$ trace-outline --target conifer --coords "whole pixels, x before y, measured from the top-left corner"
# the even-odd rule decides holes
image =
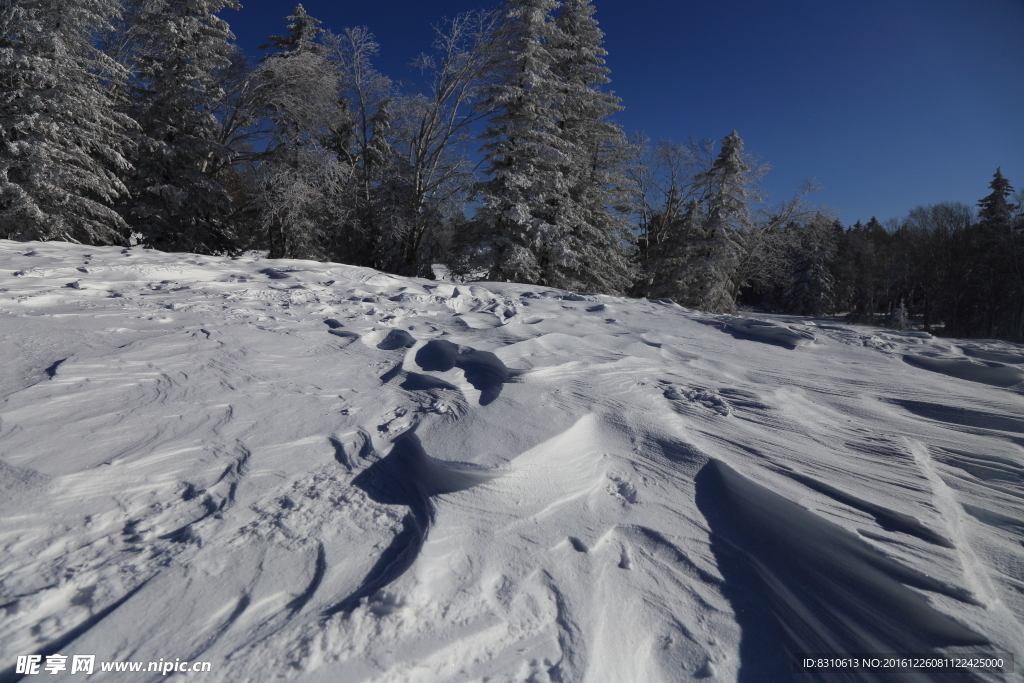
[[[126,171],[127,132],[134,126],[131,119],[115,111],[107,85],[124,77],[124,71],[90,42],[95,33],[109,28],[120,9],[114,0],[21,0],[0,6],[0,238],[27,240],[61,240],[91,244],[128,244],[128,228],[112,205],[128,191],[119,176]]]

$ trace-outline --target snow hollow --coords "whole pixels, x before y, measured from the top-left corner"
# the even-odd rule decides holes
[[[209,674],[95,673],[89,681],[552,681],[1021,680],[1019,673],[796,673],[793,653],[1024,653],[1024,348],[1001,342],[961,341],[804,318],[707,315],[672,304],[498,283],[462,284],[395,277],[363,268],[304,261],[212,257],[69,244],[0,242],[0,681],[19,681],[18,656],[92,654],[98,662],[210,661]],[[67,669],[46,680],[80,680]]]

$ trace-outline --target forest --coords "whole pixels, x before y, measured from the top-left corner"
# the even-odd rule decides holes
[[[767,201],[760,185],[770,167],[748,155],[736,130],[719,140],[652,141],[614,123],[623,103],[610,91],[604,39],[591,0],[507,0],[500,8],[463,14],[436,25],[434,44],[416,60],[417,83],[396,82],[373,67],[379,47],[366,27],[331,32],[298,4],[253,60],[238,47],[221,10],[240,7],[235,0],[20,0],[0,7],[0,239],[51,240],[215,254],[265,250],[269,257],[341,262],[408,276],[432,277],[437,263],[459,278],[528,283],[570,290],[673,300],[686,307],[729,314],[743,308],[801,315],[845,315],[849,321],[958,336],[1024,340],[1024,197],[997,168],[992,179],[978,178],[978,205],[944,203],[913,208],[902,218],[843,226],[828,209],[812,204],[810,183],[780,203]]]

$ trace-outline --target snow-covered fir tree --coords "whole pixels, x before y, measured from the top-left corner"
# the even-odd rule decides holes
[[[300,3],[288,18],[288,36],[272,36],[263,48],[278,50],[266,55],[252,75],[255,105],[271,122],[270,139],[252,177],[254,202],[258,210],[260,231],[267,236],[270,258],[326,258],[330,249],[330,231],[343,210],[340,204],[352,168],[325,146],[331,125],[346,114],[338,97],[338,76],[336,68],[327,57],[325,47],[316,40],[324,32],[319,27],[320,21],[310,16]]]
[[[556,57],[552,50],[555,29],[552,14],[559,4],[554,0],[506,0],[502,25],[494,37],[496,43],[505,46],[493,68],[495,82],[487,91],[486,106],[495,112],[483,134],[485,142],[482,149],[491,179],[481,186],[482,207],[475,219],[474,261],[488,268],[488,279],[544,284],[552,262],[571,262],[574,256],[558,235],[556,204],[558,198],[566,195],[568,187],[561,168],[569,158],[570,144],[561,137],[557,112],[561,93],[554,70]]]
[[[617,191],[624,183],[620,169],[625,159],[625,139],[620,128],[606,119],[621,108],[618,98],[599,89],[608,81],[608,70],[604,65],[603,35],[593,17],[594,9],[588,0],[571,0],[560,7],[554,0],[507,0],[504,21],[494,40],[509,48],[495,70],[495,83],[489,90],[487,103],[495,112],[485,132],[483,149],[491,179],[482,185],[483,206],[475,220],[477,254],[489,269],[488,278],[541,284],[553,287],[621,293],[628,289],[634,276],[627,245],[631,237],[624,217],[612,208],[621,202]]]
[[[218,140],[220,123],[213,112],[225,94],[217,73],[230,64],[233,36],[226,21],[216,14],[226,7],[239,9],[237,0],[149,0],[138,13],[131,28],[137,48],[133,56],[134,79],[129,112],[141,127],[134,162],[136,168],[128,183],[132,196],[125,215],[134,230],[140,232],[144,244],[163,249],[218,253],[232,248],[231,229],[227,220],[232,208],[231,199],[215,175],[229,162],[232,151]]]
[[[559,137],[566,143],[567,158],[560,169],[568,192],[558,199],[557,239],[566,243],[572,258],[550,263],[545,279],[547,284],[570,289],[584,289],[608,292],[625,292],[634,280],[634,269],[627,246],[632,239],[624,213],[615,209],[624,205],[625,167],[628,145],[622,128],[608,119],[623,108],[615,95],[600,89],[610,81],[605,63],[606,50],[602,47],[604,35],[594,17],[595,9],[591,0],[566,0],[556,16],[552,50],[556,59],[552,71],[562,91],[558,106]]]
[[[1017,336],[1024,328],[1024,275],[1022,271],[1021,236],[1013,227],[1012,218],[1015,206],[1011,201],[1013,187],[998,167],[989,186],[992,192],[978,202],[978,219],[971,242],[975,254],[973,259],[979,266],[973,274],[971,284],[976,302],[972,316],[972,326],[991,338],[1012,328]]]
[[[644,261],[643,282],[640,291],[650,299],[671,298],[690,304],[681,294],[696,288],[702,275],[701,266],[703,262],[701,251],[694,246],[706,243],[704,216],[698,201],[695,197],[687,203],[681,217],[675,220],[669,220],[659,229],[660,239],[647,247]],[[660,223],[663,216],[657,215],[654,222]],[[666,209],[672,210],[672,204],[668,203]]]
[[[903,331],[907,329],[909,325],[909,314],[904,302],[901,298],[900,304],[892,314],[889,326],[890,328],[899,331]]]
[[[134,126],[132,120],[114,110],[107,85],[124,77],[123,70],[90,42],[96,32],[109,29],[109,22],[120,12],[116,0],[18,0],[0,5],[0,238],[27,240],[61,240],[95,244],[127,244],[128,227],[113,208],[114,202],[128,192],[119,177],[129,166],[125,156],[126,132]]]
[[[1008,228],[1011,216],[1016,206],[1009,200],[1014,192],[1009,180],[1002,174],[1000,166],[996,172],[989,186],[992,192],[978,202],[979,210],[979,219],[983,222]]]
[[[679,236],[686,241],[684,249],[691,268],[686,277],[679,280],[681,287],[673,297],[680,304],[708,311],[730,313],[735,311],[735,303],[740,285],[740,269],[746,248],[746,239],[751,227],[751,219],[748,203],[750,199],[750,167],[743,158],[743,142],[737,132],[733,132],[722,140],[720,152],[709,170],[695,177],[702,194],[703,222],[700,230],[689,230]]]
[[[293,55],[308,53],[324,54],[323,46],[315,41],[324,31],[320,27],[321,21],[309,15],[301,3],[294,8],[292,15],[286,16],[288,32],[287,36],[269,36],[269,43],[260,46],[260,49],[271,49]]]
[[[832,313],[835,303],[835,279],[832,273],[832,262],[836,254],[838,233],[833,220],[829,216],[820,215],[794,227],[790,252],[790,283],[783,307],[786,312],[801,315],[819,316]]]

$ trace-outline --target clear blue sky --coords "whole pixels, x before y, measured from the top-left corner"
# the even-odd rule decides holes
[[[987,185],[998,165],[1016,188],[1024,187],[1024,0],[720,0],[697,2],[674,0],[595,0],[596,16],[605,34],[612,85],[626,108],[617,118],[627,132],[644,131],[653,139],[715,138],[738,129],[748,151],[773,165],[766,186],[776,199],[786,198],[806,179],[815,179],[824,187],[814,201],[833,207],[846,225],[875,216],[882,220],[903,215],[914,206],[947,201],[974,203],[988,192]],[[407,64],[430,45],[432,23],[460,12],[501,4],[468,0],[306,0],[304,8],[335,33],[348,26],[368,25],[382,47],[377,68],[397,81],[416,77]],[[242,47],[253,54],[269,34],[282,34],[296,0],[244,0],[241,12],[224,11]]]

